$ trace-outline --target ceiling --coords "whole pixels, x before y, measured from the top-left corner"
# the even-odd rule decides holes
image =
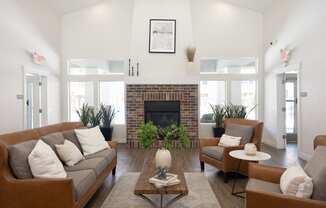
[[[75,11],[88,7],[97,3],[104,0],[45,0],[50,6],[52,8],[59,14],[62,15],[71,12]],[[222,0],[224,1],[232,4],[238,6],[250,9],[259,12],[264,12],[266,8],[272,4],[274,0]]]

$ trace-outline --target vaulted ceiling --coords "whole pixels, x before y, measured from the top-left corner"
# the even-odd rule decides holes
[[[75,11],[88,7],[97,3],[104,0],[45,0],[50,6],[52,8],[60,15],[71,12]],[[253,10],[259,12],[264,12],[275,0],[222,0],[228,3],[230,3],[236,6],[242,7]]]

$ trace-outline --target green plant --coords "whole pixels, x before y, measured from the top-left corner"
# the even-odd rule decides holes
[[[157,141],[158,137],[161,140],[163,148],[170,150],[172,147],[172,142],[175,140],[179,140],[179,141],[182,146],[186,146],[189,142],[189,141],[186,129],[184,126],[178,126],[174,124],[164,128],[157,128],[152,122],[148,122],[148,123],[142,125],[138,131],[138,136],[143,147],[147,149],[148,148]]]
[[[225,107],[225,118],[233,118],[246,119],[249,113],[253,111],[256,107],[258,105],[256,105],[248,111],[247,112],[247,107],[246,107],[242,105],[236,105],[230,104],[226,106]]]
[[[213,113],[213,120],[215,121],[216,127],[217,128],[222,128],[224,123],[223,124],[226,113],[226,111],[224,107],[225,106],[219,105],[211,105],[211,106]]]
[[[102,123],[101,122],[103,115],[101,111],[96,112],[94,108],[90,108],[90,111],[89,122],[93,128],[94,127],[98,126]]]
[[[112,122],[115,117],[115,115],[119,112],[115,111],[115,109],[111,106],[102,104],[100,108],[100,112],[102,113],[102,127],[106,128],[110,128]]]
[[[155,142],[158,137],[158,129],[152,122],[148,122],[146,123],[142,123],[138,131],[138,136],[140,144],[146,149],[147,149]]]
[[[80,109],[78,110],[76,110],[76,112],[78,115],[82,124],[86,127],[90,121],[90,112],[91,110],[87,103],[84,103]]]

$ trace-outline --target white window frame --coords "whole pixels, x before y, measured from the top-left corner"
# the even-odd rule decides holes
[[[66,85],[66,92],[64,92],[66,95],[67,101],[65,107],[66,105],[67,110],[64,110],[64,118],[65,118],[70,121],[71,120],[70,97],[70,82],[93,82],[94,90],[94,104],[95,108],[98,108],[100,104],[100,82],[111,82],[118,81],[123,82],[125,87],[124,95],[125,101],[126,99],[126,82],[125,77],[126,67],[127,61],[124,60],[124,73],[122,74],[117,74],[95,75],[70,75],[69,72],[69,59],[67,62],[65,73],[64,81]],[[120,125],[125,125],[126,123],[126,115],[124,115],[125,119],[124,123],[122,124],[117,124]],[[106,59],[109,60],[115,60],[113,59]],[[118,60],[123,60],[121,59],[115,59]]]
[[[256,57],[256,67],[257,69],[255,74],[251,74],[231,73],[223,74],[214,72],[210,73],[205,72],[201,73],[200,71],[200,82],[203,81],[225,81],[225,91],[226,89],[225,96],[226,104],[230,104],[231,102],[231,82],[234,81],[256,81],[256,100],[257,106],[255,110],[256,110],[256,119],[261,120],[263,112],[262,114],[263,99],[262,94],[263,88],[263,84],[262,80],[263,80],[260,64],[259,58]],[[201,59],[201,60],[214,59],[237,59],[235,58],[224,58],[226,57],[218,58],[206,57]],[[199,120],[201,119],[200,110],[199,111]],[[199,92],[199,99],[202,99],[201,98]],[[242,58],[244,57],[240,57],[238,58]],[[199,101],[200,104],[200,100]]]

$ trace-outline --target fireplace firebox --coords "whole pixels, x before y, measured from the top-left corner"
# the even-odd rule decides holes
[[[154,123],[154,125],[155,125],[161,128],[164,128],[173,124],[178,125],[180,125],[180,102],[178,101],[145,101],[144,104],[145,119],[145,123],[149,122],[150,121]]]

